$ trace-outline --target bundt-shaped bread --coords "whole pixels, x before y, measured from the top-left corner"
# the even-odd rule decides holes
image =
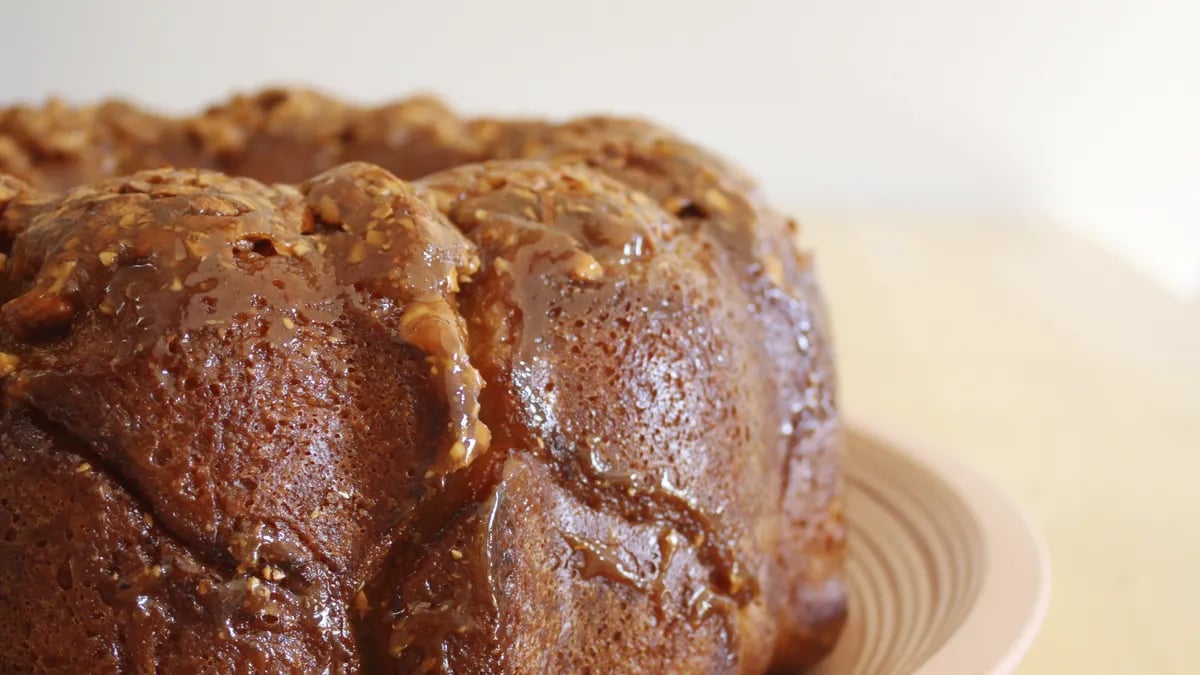
[[[459,119],[433,100],[417,99],[375,109],[356,108],[306,92],[268,91],[181,120],[150,115],[129,106],[12,108],[0,115],[0,186],[0,236],[5,250],[0,291],[0,672],[263,673],[611,673],[758,673],[807,666],[831,647],[845,612],[838,419],[830,347],[809,257],[794,248],[795,225],[762,206],[751,181],[724,162],[647,123],[596,117],[562,124]]]

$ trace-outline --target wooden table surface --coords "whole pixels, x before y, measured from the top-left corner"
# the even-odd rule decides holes
[[[845,410],[964,459],[987,473],[1032,515],[1049,547],[1053,574],[1051,606],[1043,630],[1018,673],[1056,675],[1067,673],[1200,673],[1200,381],[1200,303],[1172,297],[1107,253],[1069,233],[1008,223],[940,218],[850,217],[810,213],[804,219],[804,242],[814,248],[834,320]]]

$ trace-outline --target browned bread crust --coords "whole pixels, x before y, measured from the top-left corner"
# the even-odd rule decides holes
[[[193,118],[165,118],[127,106],[15,108],[0,112],[0,239],[5,247],[0,296],[0,672],[762,672],[811,664],[832,646],[845,612],[839,430],[829,336],[809,257],[794,247],[795,225],[764,206],[749,179],[722,161],[648,123],[605,118],[553,123],[462,120],[432,99],[415,99],[379,108],[357,108],[307,92],[276,90],[234,100]]]

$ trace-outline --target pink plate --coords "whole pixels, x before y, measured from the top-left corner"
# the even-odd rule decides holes
[[[847,514],[849,525],[848,573],[851,599],[847,628],[833,653],[814,670],[820,675],[879,674],[963,675],[1011,672],[1028,648],[1041,623],[1048,603],[1050,576],[1046,551],[1022,512],[984,478],[955,460],[893,441],[863,425],[851,424],[847,437]]]

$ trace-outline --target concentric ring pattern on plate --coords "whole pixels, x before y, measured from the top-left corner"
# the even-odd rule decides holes
[[[1011,668],[1032,638],[1046,605],[1048,569],[1039,543],[1017,511],[981,479],[960,466],[933,461],[901,449],[855,426],[848,431],[846,510],[849,529],[847,573],[851,607],[845,631],[833,653],[814,671],[821,675],[960,674],[997,672]],[[1002,548],[1006,563],[1013,556],[1013,569],[997,564],[996,556]]]

